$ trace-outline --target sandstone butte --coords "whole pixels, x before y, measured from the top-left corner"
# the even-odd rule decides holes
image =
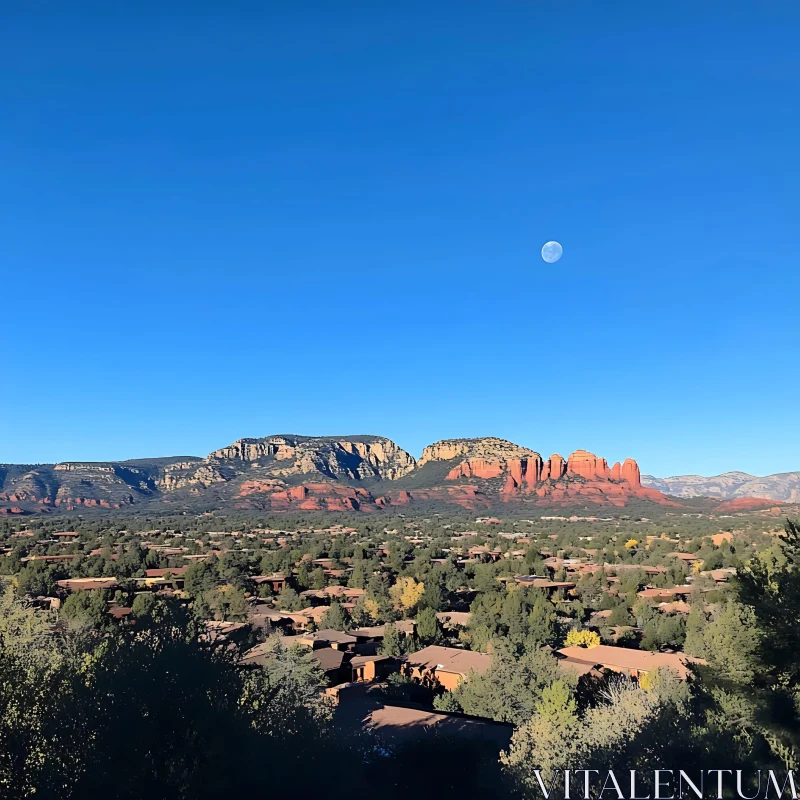
[[[556,453],[545,461],[538,453],[501,439],[486,438],[469,440],[445,440],[426,447],[417,468],[434,461],[450,462],[462,458],[447,473],[445,481],[454,485],[435,486],[397,491],[387,491],[377,497],[364,489],[323,482],[302,484],[288,489],[269,482],[251,481],[242,485],[239,497],[244,498],[254,493],[268,494],[271,507],[276,510],[295,508],[305,510],[351,510],[370,511],[380,508],[405,505],[417,500],[434,500],[458,505],[467,509],[490,508],[494,503],[518,501],[543,505],[568,505],[585,502],[601,505],[624,506],[629,499],[644,499],[663,505],[678,505],[657,491],[642,487],[638,464],[632,459],[609,466],[606,460],[584,450],[575,451],[566,460]]]

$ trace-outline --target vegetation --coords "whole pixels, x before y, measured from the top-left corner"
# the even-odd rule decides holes
[[[310,768],[324,775],[332,797],[373,790],[378,775],[385,797],[458,790],[468,797],[481,785],[497,796],[523,796],[537,787],[537,777],[565,768],[651,769],[654,764],[678,764],[682,768],[798,769],[800,758],[800,529],[789,521],[782,536],[769,535],[760,517],[741,517],[731,540],[711,539],[721,525],[703,518],[663,517],[659,523],[623,518],[593,522],[510,520],[498,528],[460,517],[356,519],[342,518],[322,529],[318,518],[251,519],[200,515],[166,521],[138,518],[0,520],[2,591],[0,595],[0,793],[4,798],[151,797],[199,798],[263,790],[265,761],[271,790],[290,790]],[[279,618],[325,603],[308,625],[343,631],[362,626],[384,625],[377,651],[400,661],[417,649],[433,644],[479,651],[491,657],[487,670],[470,672],[452,691],[422,687],[399,672],[388,680],[387,702],[428,702],[428,707],[513,725],[511,744],[503,755],[467,743],[433,739],[424,748],[375,742],[369,734],[340,724],[322,689],[329,683],[311,649],[295,647],[268,622],[260,627],[242,626],[258,607]],[[687,682],[664,670],[643,673],[638,681],[610,674],[579,676],[559,663],[552,651],[573,644],[591,650],[602,642],[654,652],[682,651],[698,659]],[[113,577],[112,588],[87,588],[64,580]],[[443,758],[457,759],[459,776],[440,768]],[[258,643],[258,667],[241,659]],[[533,574],[545,580],[534,587],[517,577]],[[287,583],[276,595],[270,587],[273,579]],[[570,592],[546,579],[575,584]]]

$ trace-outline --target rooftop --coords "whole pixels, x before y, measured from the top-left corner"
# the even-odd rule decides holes
[[[491,656],[481,653],[454,648],[432,645],[407,656],[407,663],[421,669],[430,669],[462,675],[466,675],[471,669],[479,673],[486,671],[491,665]]]
[[[695,659],[683,653],[654,653],[647,651],[641,651],[607,645],[599,645],[591,648],[576,646],[562,648],[557,652],[562,656],[574,662],[581,662],[586,664],[606,666],[612,668],[650,672],[662,667],[669,668],[684,680],[688,675],[687,664],[692,662],[703,663],[700,659]]]

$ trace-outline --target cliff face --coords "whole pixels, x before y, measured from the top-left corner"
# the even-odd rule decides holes
[[[575,451],[566,460],[558,454],[553,454],[546,461],[537,453],[500,439],[479,439],[475,440],[446,440],[427,447],[420,461],[420,466],[437,460],[456,461],[447,474],[446,481],[461,482],[490,481],[499,485],[482,489],[489,496],[494,490],[504,502],[520,501],[564,506],[584,502],[621,506],[633,498],[649,500],[661,504],[671,504],[660,492],[642,488],[638,464],[631,458],[610,467],[605,459],[584,450]]]
[[[34,511],[99,507],[120,508],[133,504],[161,503],[165,508],[225,508],[229,506],[269,510],[329,510],[372,511],[426,501],[446,503],[470,509],[487,509],[499,503],[525,503],[544,506],[594,503],[620,506],[635,498],[666,504],[671,502],[657,491],[642,487],[637,463],[631,459],[609,466],[605,459],[580,449],[566,459],[555,453],[545,460],[535,451],[495,437],[442,440],[426,447],[419,462],[389,439],[374,436],[320,437],[280,435],[258,438],[241,439],[202,458],[190,457],[102,463],[65,462],[57,465],[0,466],[0,513],[24,513]]]
[[[0,486],[0,503],[7,502],[18,504],[27,510],[46,509],[50,508],[67,510],[96,507],[111,509],[122,508],[135,502],[135,496],[148,497],[154,495],[155,485],[147,471],[120,465],[66,462],[54,465],[36,465],[28,467],[6,468]]]
[[[496,461],[539,455],[535,452],[503,439],[492,437],[481,437],[483,438],[441,440],[425,447],[418,463],[420,467],[431,461],[446,461],[459,458]]]
[[[414,458],[390,440],[382,437],[322,437],[274,436],[261,439],[242,439],[225,448],[212,452],[206,459],[208,463],[235,466],[244,465],[262,467],[279,476],[316,475],[353,481],[372,480],[395,480],[411,472],[417,466]]]

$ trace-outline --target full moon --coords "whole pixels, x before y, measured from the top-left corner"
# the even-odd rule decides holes
[[[561,258],[563,251],[561,244],[556,241],[548,241],[542,248],[541,254],[544,261],[548,263],[555,263]]]

